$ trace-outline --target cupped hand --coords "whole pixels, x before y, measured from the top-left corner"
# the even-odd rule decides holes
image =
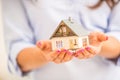
[[[73,57],[73,53],[68,50],[64,49],[60,49],[62,50],[57,50],[56,52],[51,55],[53,62],[57,63],[57,64],[66,62],[70,61]]]
[[[55,51],[52,50],[51,41],[49,40],[45,41],[38,41],[36,44],[37,47],[39,47],[43,55],[48,62],[52,62],[50,61],[57,63],[57,64],[70,61],[72,58],[73,57],[72,52],[71,52],[68,50],[64,49],[58,50],[53,50]]]
[[[81,49],[76,50],[76,54],[75,52],[74,56],[80,59],[85,59],[90,58],[101,52],[102,42],[108,40],[108,35],[107,37],[104,33],[100,32],[92,32],[88,35],[89,39],[89,45],[85,47],[79,48]]]

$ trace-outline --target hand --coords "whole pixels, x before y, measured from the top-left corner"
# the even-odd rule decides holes
[[[107,37],[104,33],[100,32],[92,32],[87,36],[89,37],[89,41],[90,45],[95,46],[100,46],[100,44],[104,41],[108,40],[108,35]]]
[[[98,32],[93,32],[91,33],[90,33],[88,37],[89,37],[89,41],[90,45],[84,48],[82,48],[78,49],[74,55],[76,57],[80,59],[84,59],[93,57],[94,56],[98,53],[100,53],[102,45],[102,42],[108,40],[108,38],[104,33]]]
[[[41,57],[42,59],[43,57],[43,62],[46,62],[47,63],[51,61],[50,53],[51,55],[52,53],[51,43],[48,39],[48,41],[38,41],[36,44],[36,45],[39,49],[40,50],[39,53]]]
[[[57,63],[57,64],[70,61],[73,57],[72,53],[73,55],[73,53],[68,50],[64,49],[60,49],[62,50],[57,50],[57,53],[55,53],[51,55],[53,62]]]
[[[71,52],[65,49],[58,50],[52,51],[52,48],[51,43],[48,39],[48,41],[38,41],[36,45],[38,46],[36,47],[39,47],[43,53],[43,55],[48,62],[52,61],[58,64],[59,63],[61,63],[66,62],[71,60],[72,58],[73,57]]]

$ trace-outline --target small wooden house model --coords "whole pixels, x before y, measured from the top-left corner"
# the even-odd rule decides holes
[[[68,19],[66,20],[62,20],[53,34],[50,38],[52,42],[52,49],[54,50],[64,48],[64,49],[75,50],[79,48],[87,46],[89,44],[88,35],[87,37],[88,33],[82,26],[81,28],[81,25],[77,23],[73,20],[72,19]]]

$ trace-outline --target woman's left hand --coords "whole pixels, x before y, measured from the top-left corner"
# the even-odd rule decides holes
[[[83,47],[75,51],[77,52],[73,55],[76,57],[80,59],[85,59],[90,58],[101,52],[102,42],[108,40],[108,38],[104,33],[100,32],[92,32],[88,35],[89,39],[89,43],[90,45],[83,48]]]

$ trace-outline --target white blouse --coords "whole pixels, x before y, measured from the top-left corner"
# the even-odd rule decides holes
[[[9,55],[9,59],[8,66],[9,70],[13,73],[17,73],[21,75],[21,71],[18,66],[16,60],[16,58],[19,52],[23,49],[30,46],[35,46],[36,41],[49,39],[60,22],[61,20],[66,19],[69,17],[71,17],[76,20],[76,22],[80,23],[85,29],[91,32],[92,31],[100,31],[104,32],[108,35],[112,35],[116,37],[116,38],[120,40],[120,11],[120,3],[117,4],[112,11],[110,9],[106,3],[104,1],[103,3],[99,8],[92,10],[87,7],[96,4],[98,0],[35,0],[3,0],[4,25],[5,31],[5,37],[8,51]],[[39,69],[33,71],[34,73],[33,75],[36,79],[33,80],[89,80],[120,80],[120,76],[116,76],[112,75],[113,73],[118,74],[120,71],[120,69],[116,70],[115,65],[110,62],[105,60],[104,58],[98,57],[93,57],[95,58],[84,60],[82,60],[74,59],[69,62],[61,64],[50,63],[46,65]],[[111,71],[111,67],[109,66],[112,66],[113,71]]]

